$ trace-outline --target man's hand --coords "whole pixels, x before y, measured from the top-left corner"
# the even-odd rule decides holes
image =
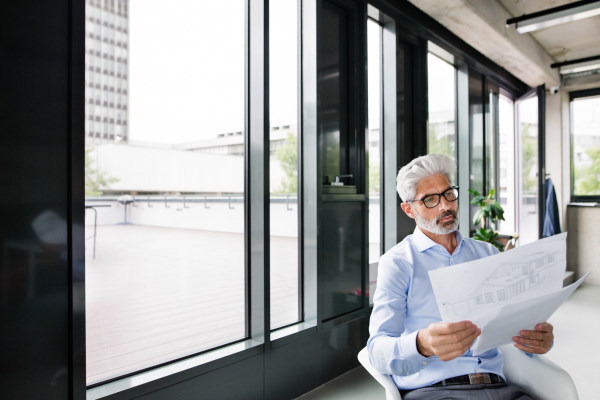
[[[535,331],[525,330],[520,331],[520,336],[513,336],[514,346],[525,352],[532,354],[544,354],[548,352],[552,345],[554,338],[552,325],[548,323],[542,323],[537,325]]]
[[[453,323],[433,323],[426,328],[419,331],[417,338],[417,349],[421,355],[428,357],[435,355],[442,361],[448,361],[460,356],[466,352],[471,346],[475,339],[481,334],[481,330],[477,328],[474,324],[468,321]]]

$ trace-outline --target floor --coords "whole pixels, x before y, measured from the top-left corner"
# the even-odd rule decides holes
[[[578,389],[579,399],[584,400],[600,399],[600,360],[598,346],[598,340],[600,329],[600,285],[589,285],[583,284],[561,307],[548,321],[554,325],[555,341],[555,347],[548,353],[547,357],[567,371],[573,379]],[[362,367],[358,367],[328,383],[299,398],[299,400],[385,400],[385,394],[383,389]]]
[[[150,367],[242,338],[245,334],[245,301],[244,242],[242,234],[132,225],[114,225],[97,227],[96,257],[93,258],[93,240],[86,241],[86,364],[88,385],[138,370]],[[271,265],[272,327],[281,326],[298,321],[298,246],[296,238],[271,237]],[[94,231],[86,228],[86,237],[90,237]]]

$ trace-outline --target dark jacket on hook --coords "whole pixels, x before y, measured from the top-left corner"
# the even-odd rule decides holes
[[[545,185],[546,210],[543,229],[543,237],[549,237],[561,233],[559,212],[555,190],[551,179],[548,178]]]

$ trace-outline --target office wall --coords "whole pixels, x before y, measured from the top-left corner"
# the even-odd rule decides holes
[[[571,205],[567,207],[567,223],[568,239],[567,256],[568,270],[575,271],[575,279],[578,279],[588,272],[593,272],[586,280],[587,283],[600,284],[600,207],[584,207]]]

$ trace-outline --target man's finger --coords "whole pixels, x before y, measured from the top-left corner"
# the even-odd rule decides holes
[[[477,328],[466,328],[466,329],[447,334],[441,334],[437,336],[437,338],[440,344],[444,344],[457,343],[462,341],[466,338],[477,334]]]
[[[546,348],[546,349],[550,348],[550,344],[546,341],[542,340],[531,339],[520,337],[513,337],[513,340],[518,343],[523,345],[537,347]]]
[[[533,347],[525,346],[515,342],[515,343],[512,344],[519,349],[525,352],[532,354],[546,354],[548,351],[548,349],[545,349],[537,347]]]
[[[439,334],[449,334],[469,329],[473,331],[472,327],[476,329],[475,325],[468,321],[462,321],[455,323],[442,323],[432,324],[430,327],[432,333]]]
[[[551,324],[547,323],[543,323],[536,325],[536,331],[550,332],[550,334],[553,330],[553,326]]]
[[[521,337],[534,339],[541,340],[549,340],[551,336],[551,334],[546,332],[530,331],[528,330],[524,330],[519,332]]]
[[[445,342],[440,342],[436,347],[436,353],[441,354],[447,354],[455,352],[460,352],[461,356],[465,351],[467,351],[477,337],[477,333],[472,333],[459,341]]]

